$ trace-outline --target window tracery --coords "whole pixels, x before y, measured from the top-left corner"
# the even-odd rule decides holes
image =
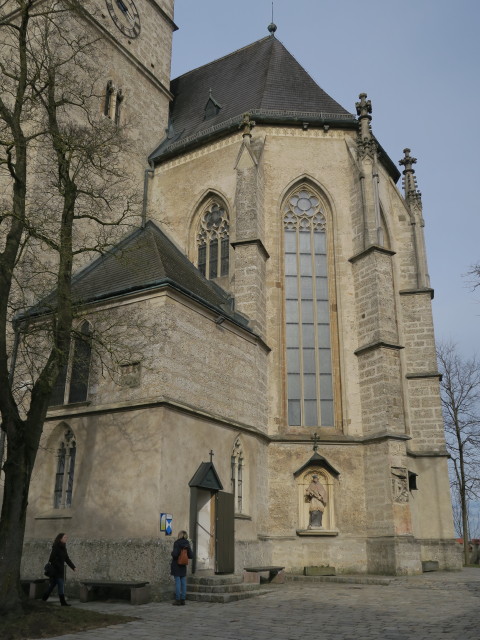
[[[200,221],[199,230],[197,236],[197,244],[198,268],[203,275],[209,279],[228,275],[229,269],[229,253],[230,249],[229,238],[229,219],[226,207],[218,200],[216,199],[211,201],[204,211]]]
[[[66,427],[63,433],[57,454],[57,465],[55,478],[54,497],[54,509],[70,508],[72,506],[73,484],[75,467],[76,449],[76,440],[74,435],[70,428]]]
[[[320,197],[309,185],[300,185],[286,199],[283,207],[285,266],[285,296],[288,406],[288,424],[307,426],[332,426],[334,422],[333,408],[332,361],[331,347],[327,249],[327,224]]]

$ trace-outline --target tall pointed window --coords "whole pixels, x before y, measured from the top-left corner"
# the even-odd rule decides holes
[[[228,275],[229,267],[229,221],[228,214],[224,205],[218,199],[212,199],[207,206],[201,218],[199,231],[197,237],[198,263],[198,267],[202,274],[209,279]]]
[[[69,349],[70,353],[69,359],[58,376],[56,384],[52,392],[50,400],[50,406],[56,405],[76,403],[86,401],[88,393],[88,381],[90,368],[91,354],[91,329],[89,321],[83,322],[77,335]]]
[[[122,105],[124,98],[123,90],[119,89],[116,96],[115,105],[115,115],[114,120],[116,125],[120,125],[121,111]]]
[[[288,405],[288,423],[292,425],[313,426],[332,426],[334,422],[333,411],[332,366],[330,330],[326,222],[319,196],[308,186],[303,185],[291,193],[285,202],[283,210],[284,222],[287,371]]]
[[[107,117],[111,117],[112,101],[115,90],[112,80],[108,80],[106,87],[104,103],[104,115]]]
[[[75,467],[76,447],[76,441],[73,432],[67,427],[63,434],[57,454],[57,467],[55,479],[54,498],[54,508],[58,509],[65,508],[70,508],[72,504],[73,484]]]

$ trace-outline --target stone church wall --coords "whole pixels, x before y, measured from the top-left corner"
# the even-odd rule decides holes
[[[69,534],[69,552],[78,569],[68,580],[75,593],[76,581],[89,578],[150,580],[157,598],[168,589],[170,552],[176,534],[181,529],[189,529],[190,490],[188,484],[201,462],[208,461],[210,449],[214,451],[214,462],[225,491],[230,491],[230,465],[234,441],[240,436],[244,455],[245,513],[241,519],[236,519],[236,538],[245,546],[257,547],[257,529],[266,508],[266,481],[268,468],[265,443],[255,434],[202,416],[172,408],[159,406],[136,410],[95,412],[91,415],[80,415],[48,420],[37,462],[35,480],[30,491],[27,535],[23,573],[39,573],[54,537],[62,529]],[[56,441],[58,434],[67,425],[74,432],[77,444],[77,454],[72,508],[64,510],[52,509],[56,462]],[[170,538],[160,531],[160,516],[162,512],[173,514],[173,534]]]
[[[137,383],[132,386],[106,376],[98,361],[90,382],[90,396],[92,405],[102,406],[117,403],[134,403],[167,399],[230,420],[264,430],[266,422],[266,384],[265,369],[266,351],[251,333],[227,321],[220,324],[216,323],[217,314],[204,308],[185,297],[171,293],[162,293],[145,300],[100,312],[99,329],[101,333],[103,323],[111,325],[114,312],[118,317],[118,326],[112,330],[119,334],[116,350],[121,349],[121,343],[127,341],[123,361],[125,365],[137,361],[141,370]],[[226,384],[225,371],[235,379],[235,385]]]

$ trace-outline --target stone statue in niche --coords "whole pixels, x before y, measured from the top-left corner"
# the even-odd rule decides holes
[[[309,503],[309,522],[308,529],[321,529],[324,510],[327,505],[327,492],[324,486],[320,483],[318,475],[314,474],[312,477],[312,481],[306,489],[306,498]]]
[[[406,468],[396,467],[391,467],[392,477],[392,488],[393,498],[394,502],[399,503],[408,503],[408,476]]]

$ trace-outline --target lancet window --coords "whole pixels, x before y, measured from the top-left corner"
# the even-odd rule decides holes
[[[197,236],[198,268],[204,276],[210,279],[228,275],[229,269],[229,217],[225,206],[220,200],[212,199],[208,204],[201,217],[199,231]]]
[[[75,467],[76,447],[76,440],[74,435],[70,428],[66,428],[62,436],[57,453],[57,465],[55,478],[54,499],[54,508],[58,509],[65,508],[70,508],[72,504],[73,484]]]
[[[88,382],[91,358],[91,328],[89,322],[85,320],[82,324],[75,338],[70,345],[69,352],[69,358],[59,375],[50,399],[50,405],[57,405],[83,402],[87,399],[88,391]]]
[[[105,93],[103,114],[114,121],[116,125],[120,124],[122,106],[124,99],[124,94],[122,90],[116,88],[112,80],[107,81]]]
[[[238,437],[235,441],[231,457],[231,482],[232,492],[234,496],[235,504],[235,513],[239,514],[244,513],[244,489],[243,485],[244,477],[244,459],[243,448],[240,440]]]
[[[309,185],[303,185],[293,191],[286,199],[283,206],[285,265],[286,352],[287,368],[288,420],[289,425],[314,426],[332,426],[334,422],[333,407],[332,364],[327,251],[327,223],[320,197]]]

